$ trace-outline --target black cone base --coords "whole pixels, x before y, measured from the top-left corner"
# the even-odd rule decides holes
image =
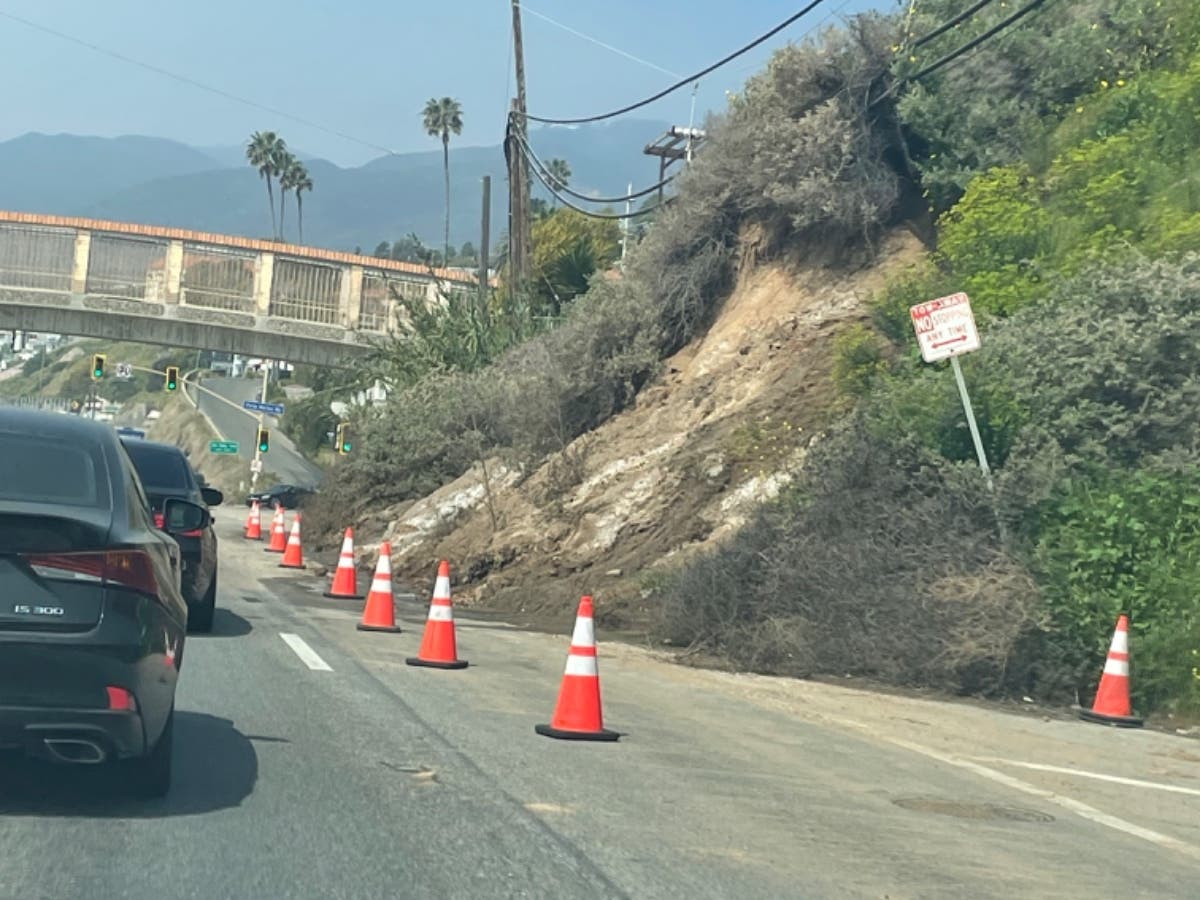
[[[356,626],[357,630],[367,632],[396,633],[401,633],[401,628],[397,626],[375,626],[358,623]]]
[[[563,740],[616,742],[621,735],[617,732],[605,729],[595,732],[588,732],[564,730],[557,729],[549,725],[535,725],[535,732],[541,735]]]
[[[1116,716],[1099,713],[1086,709],[1080,708],[1076,710],[1081,719],[1094,723],[1127,728],[1138,728],[1143,726],[1143,719],[1135,716]]]
[[[446,662],[425,660],[418,657],[410,657],[406,659],[406,664],[413,666],[426,667],[450,670],[466,669],[469,664],[467,660],[455,660]]]

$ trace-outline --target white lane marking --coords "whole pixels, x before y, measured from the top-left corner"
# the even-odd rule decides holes
[[[290,633],[281,633],[280,635],[283,640],[307,666],[310,670],[323,671],[333,671],[331,667],[298,635]]]
[[[874,728],[852,720],[830,717],[830,720],[847,727],[868,732],[876,738],[934,760],[969,771],[975,774],[1029,795],[1035,796],[1066,809],[1087,820],[1171,850],[1200,861],[1200,848],[1173,837],[1148,829],[1106,813],[1079,801],[1036,786],[969,760],[945,754],[919,744],[879,734]]]
[[[1200,789],[1124,777],[1071,768],[992,757],[971,757],[976,761],[1002,765],[1006,765],[1034,770],[1071,775],[1135,787],[1139,787],[1200,797]]]

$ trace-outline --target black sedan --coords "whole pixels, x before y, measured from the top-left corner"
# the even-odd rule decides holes
[[[0,749],[18,751],[66,764],[111,764],[123,770],[133,788],[143,796],[162,796],[170,787],[175,690],[183,658],[187,615],[180,585],[180,551],[171,536],[207,527],[210,516],[204,507],[176,497],[164,503],[164,529],[158,528],[136,471],[112,427],[75,417],[0,407],[0,637]]]
[[[302,508],[308,499],[316,493],[315,489],[288,484],[278,484],[266,490],[252,493],[247,498],[246,505],[250,506],[256,499],[264,509],[273,509],[277,504],[288,510],[292,510]]]
[[[202,484],[183,451],[172,444],[122,438],[123,443],[136,468],[149,499],[156,520],[162,528],[164,503],[169,498],[183,499],[208,507],[218,506],[224,499],[220,490]],[[189,613],[188,623],[191,630],[204,633],[212,630],[217,595],[218,553],[217,539],[213,526],[209,525],[174,535],[182,551],[182,589]]]

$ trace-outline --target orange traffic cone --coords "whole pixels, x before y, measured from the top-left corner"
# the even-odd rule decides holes
[[[348,527],[345,532],[343,543],[338,563],[330,589],[323,595],[328,598],[349,599],[360,600],[365,596],[357,592],[357,575],[354,561],[353,534],[352,528]]]
[[[402,631],[395,623],[394,597],[392,588],[391,577],[390,543],[385,541],[381,544],[377,566],[367,598],[362,620],[356,627],[361,631],[370,631],[396,633]]]
[[[1119,617],[1091,710],[1079,709],[1079,716],[1088,721],[1125,727],[1140,727],[1144,723],[1142,719],[1133,715],[1130,696],[1130,682],[1128,626],[1128,617],[1122,613]]]
[[[552,722],[548,725],[535,725],[537,734],[560,739],[604,741],[617,741],[620,733],[603,728],[600,691],[593,618],[593,602],[591,596],[584,596],[580,602],[563,680]]]
[[[245,539],[250,540],[261,540],[261,518],[259,501],[255,500],[252,503],[245,528],[244,535]]]
[[[281,507],[277,507],[272,520],[270,540],[268,546],[264,551],[272,553],[282,553],[286,550],[287,539],[285,529],[285,514]]]
[[[440,564],[423,639],[417,656],[405,659],[408,665],[448,669],[462,669],[468,667],[468,661],[457,659],[456,637],[451,598],[449,563],[443,559]]]
[[[284,554],[279,567],[294,568],[304,568],[300,531],[301,525],[301,516],[298,511],[293,521],[291,532],[288,538]]]

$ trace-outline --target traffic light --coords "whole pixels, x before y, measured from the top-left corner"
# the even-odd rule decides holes
[[[106,359],[106,355],[98,353],[93,355],[92,360],[92,380],[99,380],[103,378]]]
[[[174,391],[178,388],[179,370],[179,366],[168,366],[166,369],[165,386],[167,391]]]
[[[350,423],[346,422],[342,422],[338,424],[336,435],[336,449],[339,454],[349,454],[352,449],[352,440]]]
[[[264,427],[259,427],[257,434],[257,444],[259,452],[264,453],[268,452],[269,448],[269,430]]]

